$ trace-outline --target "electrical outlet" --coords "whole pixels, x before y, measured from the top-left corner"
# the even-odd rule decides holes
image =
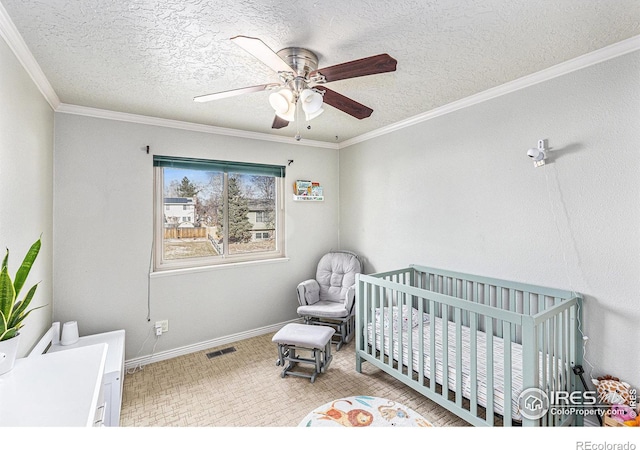
[[[158,321],[155,323],[155,327],[156,329],[160,328],[162,333],[168,332],[169,330],[168,320],[160,320],[162,321]]]

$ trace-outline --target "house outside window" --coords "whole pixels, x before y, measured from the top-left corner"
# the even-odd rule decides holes
[[[165,206],[164,219],[167,227],[174,226],[178,227],[182,226],[186,223],[193,224],[195,220],[195,201],[193,197],[189,198],[183,197],[164,197],[164,208]],[[184,216],[185,212],[189,215]]]
[[[284,257],[284,216],[282,196],[284,189],[284,167],[234,162],[154,156],[155,210],[154,238],[155,242],[154,270],[158,271]]]

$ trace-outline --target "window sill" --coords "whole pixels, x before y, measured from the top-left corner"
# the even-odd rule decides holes
[[[277,258],[260,260],[244,261],[212,265],[193,267],[174,269],[170,269],[152,272],[149,274],[150,278],[159,278],[169,276],[173,276],[221,270],[236,269],[249,266],[257,265],[274,264],[289,262],[289,257],[279,257]]]

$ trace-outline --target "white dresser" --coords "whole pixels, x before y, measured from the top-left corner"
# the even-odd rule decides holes
[[[58,343],[53,343],[46,354],[63,353],[68,351],[98,344],[107,344],[108,348],[104,370],[103,383],[105,406],[104,425],[115,427],[119,426],[124,375],[125,329],[115,331],[80,337],[77,343],[64,346]]]
[[[107,352],[107,344],[98,344],[57,353],[45,354],[37,357],[23,358],[16,360],[14,367],[11,371],[0,376],[0,427],[15,427],[19,426],[38,427],[55,426],[59,427],[100,426],[104,415],[104,396],[103,381]]]

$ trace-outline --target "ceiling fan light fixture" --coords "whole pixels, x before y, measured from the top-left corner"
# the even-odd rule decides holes
[[[290,122],[294,121],[295,117],[295,105],[293,101],[293,93],[288,89],[282,89],[277,92],[273,92],[269,97],[270,105],[278,116]]]
[[[284,113],[283,113],[276,111],[275,114],[279,117],[289,122],[294,122],[295,120],[295,108],[291,108],[291,109]]]
[[[312,113],[306,112],[305,110],[305,115],[306,121],[310,121],[310,120],[314,119],[320,115],[324,112],[324,109],[323,108],[319,108],[319,109]]]
[[[318,92],[312,89],[307,88],[303,90],[300,94],[300,100],[302,104],[302,109],[307,115],[316,113],[317,111],[322,109],[323,101],[323,96]],[[313,117],[317,117],[318,114]]]

